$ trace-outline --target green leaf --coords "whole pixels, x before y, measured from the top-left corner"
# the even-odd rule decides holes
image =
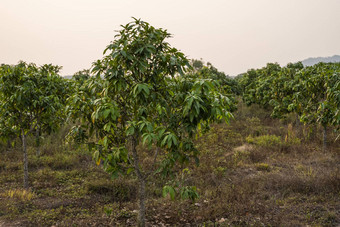
[[[110,109],[106,109],[103,113],[104,118],[108,118],[107,117],[110,113],[112,110]]]
[[[171,200],[174,200],[175,198],[175,193],[176,195],[175,190],[172,186],[167,186],[169,185],[165,186],[164,185],[162,194],[164,198],[165,197],[169,195],[170,195]]]
[[[135,133],[135,129],[133,125],[130,125],[126,131],[126,135],[129,136],[134,134]]]
[[[103,139],[103,145],[106,149],[108,146],[108,138],[106,135]]]
[[[123,50],[121,50],[121,54],[125,57],[127,57],[127,55],[125,51]]]
[[[128,168],[127,173],[128,174],[129,174],[135,169],[131,167],[132,168]]]
[[[106,132],[110,132],[111,127],[111,123],[106,123],[108,124],[105,124],[103,128]]]
[[[168,140],[169,135],[168,135],[166,136],[165,136],[161,143],[161,146],[164,147]]]

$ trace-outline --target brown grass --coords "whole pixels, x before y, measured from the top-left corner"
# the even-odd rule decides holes
[[[320,134],[314,130],[313,137],[307,138],[303,134],[306,129],[301,126],[296,128],[294,116],[283,121],[268,118],[269,112],[254,106],[249,108],[241,104],[230,125],[220,124],[213,126],[211,131],[197,140],[196,143],[201,153],[199,166],[189,165],[183,184],[197,186],[200,198],[194,202],[177,198],[175,201],[162,197],[162,186],[173,179],[164,179],[156,175],[148,185],[147,219],[149,226],[329,226],[340,226],[340,152],[337,143],[330,141],[327,152],[321,152]],[[34,146],[30,144],[29,155],[29,168],[33,196],[28,200],[24,200],[17,196],[9,196],[5,193],[0,193],[0,225],[9,226],[135,226],[138,206],[137,201],[138,186],[133,176],[113,180],[99,167],[94,164],[90,155],[80,148],[70,145],[57,145],[52,138],[47,138],[43,145],[42,156],[38,158],[34,156]],[[17,147],[10,152],[2,151],[0,162],[0,192],[20,191],[22,180],[21,150]],[[278,141],[275,145],[266,146],[266,139],[271,139],[270,134]],[[249,136],[259,139],[259,143],[250,144],[246,142]],[[179,168],[174,179],[180,178],[182,173]],[[145,165],[149,166],[153,159],[147,159]],[[297,142],[296,137],[302,141]],[[146,150],[145,156],[149,155]]]

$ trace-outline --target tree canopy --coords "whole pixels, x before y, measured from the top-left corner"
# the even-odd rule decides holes
[[[140,188],[140,224],[145,223],[145,184],[150,174],[160,173],[168,174],[176,162],[186,163],[192,160],[198,161],[198,151],[195,147],[192,140],[196,134],[205,131],[211,122],[223,119],[227,121],[231,116],[229,111],[230,100],[219,91],[216,83],[210,79],[183,76],[190,66],[189,62],[183,53],[172,47],[164,40],[171,36],[166,30],[154,28],[146,22],[137,19],[121,28],[114,41],[105,49],[103,59],[94,63],[92,71],[98,78],[104,78],[102,91],[95,93],[99,96],[93,102],[93,106],[84,112],[83,131],[94,132],[96,138],[92,145],[95,149],[94,156],[98,163],[103,160],[105,170],[115,176],[122,174],[129,174],[133,170],[139,180]],[[141,152],[146,149],[153,162],[151,166],[143,166],[143,156]],[[92,83],[87,83],[88,88],[91,92],[96,86]],[[83,94],[79,94],[75,99],[81,102]],[[87,118],[91,114],[91,121]],[[94,130],[86,130],[90,128]]]

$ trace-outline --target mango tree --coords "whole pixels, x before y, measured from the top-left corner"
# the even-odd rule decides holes
[[[89,71],[86,72],[85,77],[82,71],[77,73],[73,76],[74,80],[72,82],[72,93],[67,100],[66,112],[68,116],[67,119],[75,124],[71,129],[68,135],[68,139],[72,139],[78,144],[87,143],[90,149],[96,144],[89,135],[94,132],[95,128],[99,128],[104,126],[98,121],[92,121],[92,113],[95,111],[96,105],[95,101],[100,98],[104,87],[104,80],[99,76],[91,76]],[[93,139],[99,138],[95,134]]]
[[[135,20],[128,24],[115,36],[115,40],[105,49],[103,59],[94,63],[93,72],[105,78],[104,87],[98,99],[94,101],[94,110],[91,114],[91,120],[96,136],[94,156],[98,164],[102,159],[105,170],[115,176],[134,172],[139,182],[139,209],[138,222],[139,226],[145,226],[145,213],[146,185],[151,175],[158,173],[167,174],[177,162],[186,163],[192,160],[198,161],[198,152],[194,145],[193,140],[194,135],[206,128],[211,122],[222,119],[227,120],[232,116],[228,111],[229,99],[218,92],[211,79],[199,79],[182,77],[189,64],[184,54],[173,48],[164,40],[171,36],[166,30],[154,28],[147,23],[140,20]],[[145,161],[152,159],[151,164]]]
[[[16,65],[2,65],[0,71],[0,94],[1,98],[0,107],[2,111],[2,117],[7,119],[6,126],[11,128],[17,134],[21,136],[24,156],[24,187],[29,188],[28,177],[28,167],[27,144],[27,135],[37,130],[38,126],[51,129],[55,126],[56,120],[58,117],[57,112],[60,107],[60,101],[59,94],[60,90],[54,88],[55,84],[51,83],[57,78],[49,78],[49,80],[45,81],[42,75],[48,68],[60,68],[56,66],[46,65],[39,68],[34,64],[27,64],[24,62],[20,62]],[[46,89],[50,86],[50,89]]]
[[[79,71],[75,73],[72,77],[72,79],[76,82],[74,83],[78,85],[76,86],[81,86],[84,82],[90,78],[90,71],[89,69],[86,69]]]
[[[327,101],[326,105],[322,106],[321,105],[321,110],[325,108],[326,107],[333,113],[330,119],[329,124],[333,126],[338,134],[336,140],[339,139],[340,135],[340,83],[340,64],[336,64],[334,72],[330,75],[330,78],[328,84],[326,93],[327,97]]]
[[[296,82],[297,82],[296,78],[298,77],[298,72],[303,69],[303,65],[300,61],[296,63],[289,63],[286,67],[282,67],[280,72],[277,73],[272,82],[272,92],[271,90],[272,95],[269,104],[274,107],[273,109],[272,116],[276,118],[284,118],[287,114],[293,112],[288,107],[292,104],[293,96],[295,92],[294,87]],[[296,107],[295,112],[297,117],[296,124],[300,121],[299,117],[301,114],[301,109]]]
[[[308,124],[319,123],[323,128],[323,150],[326,150],[327,140],[327,127],[332,126],[339,127],[337,123],[339,122],[339,99],[337,95],[339,86],[339,75],[340,69],[339,64],[331,63],[321,63],[306,68],[298,73],[296,79],[298,80],[293,88],[295,92],[292,99],[292,104],[288,107],[292,110],[301,109],[301,121]]]
[[[36,120],[36,126],[35,131],[36,135],[37,155],[40,155],[40,135],[45,132],[49,133],[56,130],[63,124],[66,117],[64,109],[67,97],[70,91],[69,87],[68,82],[58,75],[58,73],[61,68],[60,66],[54,66],[50,64],[48,66],[47,64],[38,68],[38,71],[32,75],[32,81],[34,81],[36,89],[35,92],[35,100],[32,100],[33,107],[34,111],[34,115]]]
[[[249,70],[239,81],[243,91],[243,99],[248,104],[256,103],[265,108],[269,107],[273,108],[272,116],[280,118],[284,118],[287,113],[293,112],[297,114],[297,122],[301,121],[307,124],[312,124],[319,123],[323,128],[323,151],[326,147],[327,137],[327,127],[331,126],[338,130],[340,121],[339,116],[339,75],[340,63],[320,63],[316,65],[304,68],[302,64],[299,62],[293,64],[291,63],[282,68],[277,64],[267,64],[265,68],[254,70]]]
[[[254,104],[256,99],[255,94],[256,88],[255,83],[257,79],[259,76],[258,70],[254,69],[250,69],[245,73],[238,79],[239,85],[241,89],[242,93],[242,97],[243,101],[244,102],[248,105]]]
[[[236,80],[228,76],[223,72],[218,71],[211,63],[207,63],[207,65],[203,64],[203,62],[199,60],[192,60],[191,64],[194,70],[192,70],[185,75],[188,76],[199,79],[210,79],[214,82],[217,87],[220,87],[222,93],[227,96],[231,100],[233,104],[231,107],[231,111],[232,111],[236,110],[236,106],[237,102],[236,103],[235,97],[236,95],[240,95],[241,92],[238,84]],[[199,67],[197,66],[199,61],[202,65]]]
[[[260,69],[254,69],[248,70],[239,80],[238,78],[240,89],[241,87],[243,101],[248,105],[257,104],[266,109],[272,109],[272,105],[270,103],[273,97],[273,87],[277,86],[272,81],[277,77],[281,70],[280,64],[274,63],[268,63],[266,66]]]

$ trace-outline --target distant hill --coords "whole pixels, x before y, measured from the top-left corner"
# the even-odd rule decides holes
[[[320,62],[340,62],[340,55],[333,55],[335,56],[327,57],[323,57],[309,58],[302,61],[303,65],[306,66],[311,66]]]

